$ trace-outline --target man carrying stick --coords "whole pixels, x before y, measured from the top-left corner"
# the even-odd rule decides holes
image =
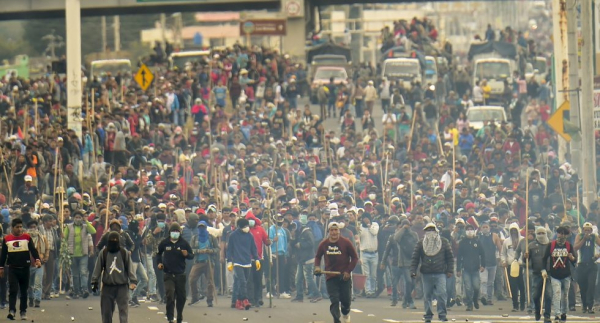
[[[329,237],[320,243],[315,258],[315,264],[314,275],[326,274],[326,284],[331,304],[330,311],[333,317],[335,323],[342,323],[341,318],[343,318],[345,323],[350,323],[350,311],[352,296],[352,290],[351,273],[354,269],[358,261],[358,256],[356,251],[351,242],[340,235],[340,227],[338,223],[334,222],[328,223]],[[325,260],[325,272],[320,269],[322,256]],[[340,303],[341,305],[341,315],[340,312]]]
[[[532,271],[532,286],[533,302],[535,305],[535,317],[536,321],[540,321],[542,314],[542,306],[544,306],[543,310],[544,322],[550,322],[551,312],[550,314],[552,297],[550,289],[547,285],[548,275],[546,269],[546,264],[544,261],[544,254],[550,242],[548,236],[546,229],[538,226],[535,230],[535,240],[529,243],[529,252],[525,252],[523,256],[525,259],[529,259]]]

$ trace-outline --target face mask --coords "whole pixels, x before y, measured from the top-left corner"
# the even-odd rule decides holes
[[[248,233],[250,229],[249,227],[245,227],[243,229],[242,227],[242,231],[245,233]]]
[[[461,231],[465,230],[465,227],[463,226],[457,226],[457,228]]]
[[[112,253],[119,251],[120,247],[120,243],[119,241],[109,240],[107,244],[107,250]]]
[[[82,224],[82,220],[80,219],[75,219],[74,221],[74,225],[81,226]]]
[[[564,245],[566,241],[566,237],[562,236],[564,237],[559,237],[557,238],[557,242],[562,245],[563,243]]]
[[[482,228],[481,231],[482,234],[486,234],[486,235],[490,233],[490,229],[488,228]]]
[[[432,239],[436,237],[438,233],[434,231],[429,231],[425,232],[425,238],[430,239]]]
[[[180,236],[180,232],[174,231],[172,232],[170,232],[170,238],[173,240],[178,240]]]
[[[368,196],[369,200],[370,200],[372,201],[376,199],[376,194],[368,194]]]
[[[283,225],[283,222],[277,222],[277,226],[280,227]]]
[[[303,225],[306,225],[308,221],[307,216],[306,214],[300,214],[299,218],[299,222]]]
[[[255,225],[255,220],[249,220],[249,225],[250,227],[254,227]]]
[[[164,229],[165,227],[165,222],[159,222],[157,223],[159,228]]]
[[[475,235],[475,231],[473,230],[466,230],[466,236],[470,238],[474,237]]]

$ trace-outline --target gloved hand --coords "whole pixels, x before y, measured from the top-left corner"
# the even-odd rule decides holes
[[[99,286],[98,282],[93,282],[91,285],[92,292],[95,293],[98,291],[99,287]]]
[[[261,264],[259,260],[256,260],[255,262],[255,266],[257,271],[260,271],[261,267]]]
[[[541,274],[543,279],[547,279],[548,277],[547,271],[545,269],[541,271]]]
[[[314,275],[318,276],[322,274],[321,268],[319,266],[315,266],[314,271],[314,273],[313,271]]]
[[[227,270],[229,271],[233,271],[233,264],[232,262],[228,262],[227,265]]]

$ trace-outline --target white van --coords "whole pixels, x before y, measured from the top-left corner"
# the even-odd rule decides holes
[[[391,58],[393,59],[388,59],[383,62],[382,73],[382,78],[386,78],[390,81],[401,81],[406,89],[411,89],[411,82],[419,81],[422,85],[422,70],[418,59],[414,58]]]

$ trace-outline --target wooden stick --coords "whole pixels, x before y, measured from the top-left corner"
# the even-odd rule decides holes
[[[414,129],[416,118],[416,112],[417,111],[413,110],[412,123],[410,132],[409,137],[409,141],[407,147],[407,153],[410,152],[411,148],[412,140]],[[438,136],[439,138],[439,133]]]
[[[3,170],[7,183],[9,195],[9,203],[12,196],[12,186],[7,174],[6,165],[4,157],[4,150],[0,151],[0,153],[1,161],[3,169]]]
[[[411,214],[413,211],[414,192],[413,187],[414,189],[413,180],[413,166],[411,161],[410,168],[410,200]]]
[[[510,283],[508,275],[508,271],[507,267],[504,267],[504,271],[507,285],[509,294],[509,298],[512,298],[512,294],[511,290]]]
[[[108,179],[108,197],[106,203],[106,210],[107,210],[105,218],[105,223],[104,230],[107,231],[109,221],[108,219],[110,215],[110,189],[111,191],[110,183],[112,176],[112,164],[109,168]]]
[[[529,225],[528,215],[529,211],[528,207],[529,205],[529,172],[527,169],[526,176],[526,208],[525,213],[526,211],[525,224],[526,228],[525,233],[527,235],[525,240],[526,248],[526,252],[528,255],[529,251],[529,235],[528,231]],[[530,288],[529,281],[530,283],[529,270],[529,257],[527,257],[526,260],[526,278],[527,298],[529,305],[530,303]]]
[[[540,315],[543,315],[544,309],[544,303],[545,295],[546,285],[547,279],[544,279],[543,277],[543,284],[541,297],[540,304]]]
[[[456,198],[455,194],[456,180],[456,167],[455,150],[454,139],[452,139],[452,144],[451,142],[452,148],[452,165],[453,169],[452,176],[452,198],[453,212],[457,211],[456,210]]]
[[[579,190],[579,181],[577,181],[576,185],[576,189],[577,207],[577,214],[576,212],[578,228],[579,233],[581,233],[580,213],[580,209]]]

